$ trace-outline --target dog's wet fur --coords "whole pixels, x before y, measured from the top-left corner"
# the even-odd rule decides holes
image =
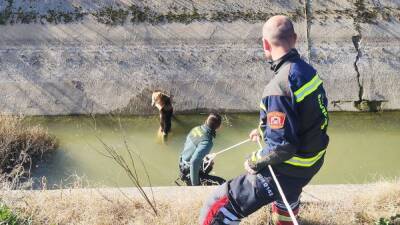
[[[164,135],[162,136],[167,136],[168,134],[171,130],[171,122],[173,114],[172,100],[170,95],[168,95],[161,91],[154,91],[152,94],[152,106],[154,106],[158,108],[160,116],[160,132]]]

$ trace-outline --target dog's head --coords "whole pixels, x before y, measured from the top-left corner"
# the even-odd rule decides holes
[[[157,91],[154,91],[152,94],[152,100],[151,105],[154,107],[156,103],[159,103],[161,98],[161,92]]]
[[[152,106],[154,106],[159,105],[161,108],[165,106],[166,102],[167,101],[171,98],[170,97],[164,93],[160,91],[154,91],[152,94],[152,104],[151,102]]]

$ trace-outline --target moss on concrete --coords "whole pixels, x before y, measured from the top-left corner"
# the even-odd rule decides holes
[[[359,24],[363,23],[370,24],[376,24],[379,20],[388,21],[392,21],[392,19],[400,20],[400,8],[383,7],[378,7],[367,3],[363,0],[356,0],[354,3],[352,8],[342,9],[335,9],[333,10],[328,8],[324,9],[315,10],[313,13],[312,19],[317,21],[321,24],[324,24],[330,17],[337,21],[344,19],[353,19],[355,24]]]
[[[367,112],[377,112],[382,111],[382,105],[384,101],[376,101],[360,100],[362,101],[358,101],[354,102],[354,106],[360,111]]]
[[[121,8],[115,8],[110,6],[110,7],[103,8],[96,12],[91,15],[95,16],[98,22],[101,23],[108,25],[123,25],[125,22],[129,13],[128,11]]]
[[[187,24],[196,21],[219,22],[233,22],[239,20],[246,21],[252,23],[263,21],[269,17],[276,14],[272,12],[267,12],[250,10],[242,11],[220,11],[216,10],[205,13],[200,13],[197,8],[185,9],[172,8],[166,13],[160,13],[146,6],[138,6],[133,4],[126,8],[108,6],[93,12],[84,12],[81,7],[75,7],[75,11],[66,12],[58,10],[52,9],[43,14],[39,14],[34,8],[26,12],[20,7],[17,11],[13,10],[13,0],[7,0],[8,3],[4,10],[0,12],[0,25],[23,23],[23,24],[36,23],[49,23],[53,24],[77,22],[81,20],[86,16],[90,15],[95,17],[98,22],[104,24],[112,26],[125,24],[127,22],[131,22],[132,24],[145,23],[153,24],[174,23],[174,22]],[[302,8],[299,8],[294,11],[285,14],[297,22],[305,16]]]
[[[7,1],[7,5],[3,11],[0,11],[0,25],[2,25],[6,24],[10,17],[11,17],[12,13],[12,8],[13,0],[5,0]]]
[[[127,7],[113,6],[104,7],[92,12],[83,11],[81,6],[74,6],[74,10],[70,11],[64,11],[52,9],[44,13],[40,14],[32,7],[29,11],[25,11],[21,8],[13,9],[13,0],[7,0],[6,7],[0,13],[0,25],[21,23],[25,24],[34,23],[49,23],[53,24],[77,22],[81,21],[85,16],[94,16],[98,22],[104,24],[112,26],[128,23],[134,24],[143,23],[155,24],[172,23],[182,23],[186,24],[197,21],[216,22],[233,22],[238,20],[242,20],[251,23],[265,21],[265,19],[277,13],[271,12],[248,10],[225,11],[213,10],[201,14],[198,9],[194,7],[190,9],[184,8],[170,7],[168,12],[161,13],[147,6],[140,6],[133,4]],[[356,0],[354,3],[354,9],[347,9],[335,10],[327,9],[314,11],[312,19],[317,19],[320,23],[324,23],[329,18],[333,18],[336,20],[352,18],[357,23],[376,23],[377,20],[381,19],[386,21],[390,21],[395,18],[400,20],[400,8],[378,7],[366,3],[365,0]],[[305,10],[301,7],[285,14],[296,22],[304,18]]]
[[[176,8],[172,9],[172,10],[165,14],[161,14],[147,7],[142,8],[135,5],[129,7],[131,15],[131,22],[135,24],[136,23],[149,23],[153,24],[164,23],[172,23],[174,22],[187,24],[196,21],[219,22],[233,22],[239,20],[243,20],[252,23],[256,22],[265,21],[269,17],[275,14],[270,12],[254,11],[250,10],[244,11],[219,11],[215,10],[208,13],[199,13],[195,7],[191,10],[184,9],[183,11],[178,12]],[[289,13],[286,15],[290,17],[294,20],[297,21],[304,17],[303,14],[302,9],[297,9],[293,13]]]
[[[365,4],[364,0],[356,0],[354,4],[356,9],[356,14],[355,12],[354,18],[355,22],[362,23],[375,23],[378,16],[378,12],[372,8],[367,8]]]
[[[83,13],[81,7],[74,7],[74,11],[68,12],[63,11],[59,10],[49,10],[44,14],[39,14],[36,10],[32,9],[28,11],[24,11],[20,6],[15,12],[13,9],[13,0],[7,0],[7,5],[2,12],[0,10],[0,25],[13,24],[23,24],[40,23],[44,24],[45,22],[54,24],[76,22],[82,20],[87,13]]]

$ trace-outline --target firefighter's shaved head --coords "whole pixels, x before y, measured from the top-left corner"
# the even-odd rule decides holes
[[[265,54],[267,60],[275,60],[281,57],[291,50],[291,49],[295,47],[296,39],[297,41],[297,36],[294,30],[293,24],[288,17],[281,15],[277,15],[279,16],[274,16],[267,20],[263,27],[263,46]]]
[[[294,44],[296,35],[295,33],[293,24],[288,17],[280,15],[276,16],[274,16],[267,20],[263,27],[263,38],[269,41],[271,45],[275,45],[278,46],[287,44],[292,45]]]

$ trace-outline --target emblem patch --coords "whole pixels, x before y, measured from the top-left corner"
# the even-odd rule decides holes
[[[284,127],[285,120],[286,116],[286,114],[281,112],[269,112],[267,115],[267,125],[272,129],[279,129]]]

